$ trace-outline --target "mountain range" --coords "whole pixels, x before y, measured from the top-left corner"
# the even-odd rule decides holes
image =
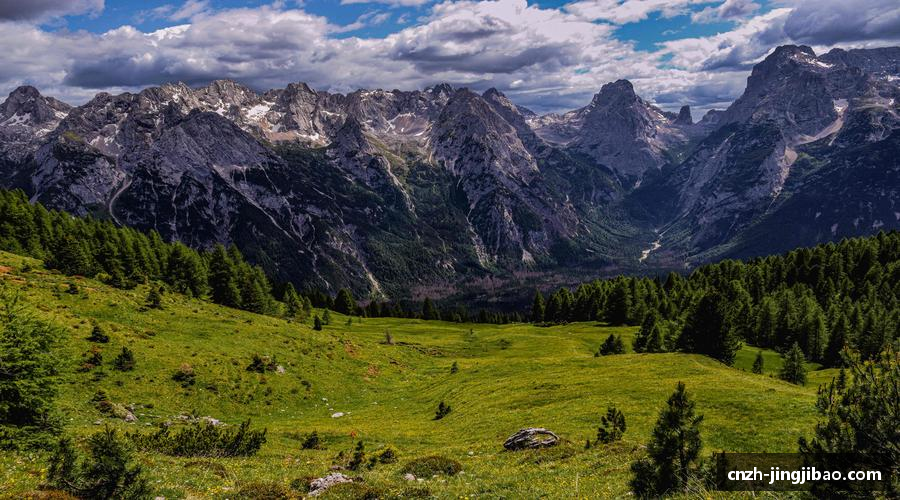
[[[279,280],[332,291],[346,286],[367,297],[445,296],[469,288],[497,287],[497,280],[525,284],[578,281],[615,272],[650,272],[684,268],[723,258],[755,256],[900,227],[900,47],[830,51],[819,56],[807,46],[780,46],[753,68],[744,93],[725,110],[712,110],[695,122],[687,105],[675,115],[638,96],[630,82],[621,80],[604,85],[585,108],[540,116],[515,104],[495,88],[482,93],[443,84],[419,91],[360,90],[346,94],[316,91],[301,83],[262,93],[225,79],[198,89],[175,83],[119,95],[100,93],[84,105],[73,107],[27,86],[14,90],[0,106],[0,184],[24,190],[34,201],[75,214],[103,217],[197,247],[232,243]]]

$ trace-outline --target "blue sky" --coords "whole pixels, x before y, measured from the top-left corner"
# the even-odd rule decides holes
[[[585,105],[605,82],[628,78],[642,96],[671,111],[687,103],[695,108],[695,115],[708,109],[725,107],[742,92],[750,68],[780,44],[806,43],[819,52],[833,48],[900,44],[900,11],[895,0],[457,0],[42,0],[34,2],[0,0],[0,92],[27,83],[45,92],[76,104],[88,100],[99,91],[125,92],[176,80],[198,86],[219,78],[233,79],[260,91],[302,81],[319,90],[344,92],[359,88],[414,89],[443,82],[480,90],[496,87],[518,103],[541,112],[569,110]]]

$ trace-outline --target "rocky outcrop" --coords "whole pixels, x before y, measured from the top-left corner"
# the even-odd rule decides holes
[[[518,431],[507,439],[503,445],[506,450],[513,451],[525,449],[532,449],[556,446],[559,442],[559,437],[551,431],[544,428],[526,428]]]

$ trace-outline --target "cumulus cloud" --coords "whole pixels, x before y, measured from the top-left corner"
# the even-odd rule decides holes
[[[900,40],[900,4],[895,0],[802,0],[787,18],[784,28],[786,33],[791,39],[809,44],[830,45],[841,43],[863,42],[873,40]]]
[[[585,10],[586,0],[567,8],[543,8],[526,0],[448,1],[434,5],[404,28],[381,38],[346,36],[354,30],[385,22],[391,14],[372,10],[345,26],[333,25],[327,18],[306,12],[298,2],[276,2],[262,7],[210,10],[204,1],[189,0],[156,13],[160,18],[183,19],[173,26],[149,33],[127,25],[101,34],[44,29],[23,21],[0,22],[0,87],[7,90],[25,82],[74,103],[84,102],[97,91],[121,92],[178,80],[197,86],[219,78],[231,78],[260,90],[282,87],[290,82],[305,81],[316,89],[344,92],[359,88],[416,89],[443,82],[480,90],[495,86],[519,104],[540,112],[567,110],[585,105],[603,84],[623,77],[631,80],[639,94],[670,110],[689,103],[700,110],[724,106],[741,93],[749,68],[775,46],[812,33],[799,34],[790,19],[806,12],[803,5],[787,6],[756,15],[745,14],[752,6],[733,1],[715,3],[716,15],[733,16],[735,29],[707,37],[694,37],[663,42],[653,51],[642,51],[616,37],[617,24],[655,11],[687,9],[693,0],[609,0],[610,10],[600,22]],[[864,23],[872,37],[885,32],[870,20]]]
[[[566,6],[567,11],[589,20],[603,20],[618,24],[637,22],[648,18],[651,13],[660,12],[663,17],[672,17],[687,12],[686,8],[691,5],[712,3],[712,0],[580,0]]]
[[[691,18],[693,22],[703,23],[708,22],[723,21],[746,17],[759,9],[761,5],[751,0],[727,0],[719,5],[705,8],[692,14]]]
[[[0,0],[0,20],[39,20],[57,16],[83,14],[89,13],[93,14],[100,13],[104,8],[104,0]]]
[[[432,0],[341,0],[342,5],[354,4],[377,3],[395,6],[416,7],[424,5],[430,2]]]

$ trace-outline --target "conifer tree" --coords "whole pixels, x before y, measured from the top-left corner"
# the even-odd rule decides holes
[[[330,310],[326,309],[325,309],[323,313],[322,320],[322,324],[327,325],[331,324],[331,317]]]
[[[294,287],[290,282],[285,287],[283,298],[283,301],[285,305],[285,313],[288,318],[295,318],[304,314],[304,304]]]
[[[597,438],[597,442],[607,444],[621,440],[627,428],[624,414],[613,406],[608,407],[606,415],[601,417],[601,425],[598,429]]]
[[[870,362],[863,362],[857,354],[848,357],[850,376],[842,368],[837,380],[819,388],[817,408],[823,419],[815,426],[813,439],[807,441],[804,437],[799,440],[799,450],[804,456],[806,464],[814,466],[820,470],[873,470],[884,471],[879,493],[885,498],[900,498],[900,477],[898,473],[900,450],[897,446],[900,421],[900,355],[889,345],[885,351]],[[811,493],[820,498],[859,498],[872,496],[871,485],[849,481],[835,482],[816,482]]]
[[[439,319],[439,314],[430,298],[426,297],[423,302],[422,311],[422,318],[425,320],[435,320]]]
[[[58,363],[56,349],[62,337],[62,332],[48,323],[38,320],[29,313],[20,302],[17,295],[3,287],[0,291],[0,396],[0,449],[29,448],[48,444],[52,432],[58,428],[58,420],[55,414],[55,401],[57,393]]]
[[[355,313],[357,306],[352,294],[347,288],[340,288],[334,302],[334,311],[347,315],[351,315]]]
[[[695,403],[690,399],[683,382],[679,382],[675,391],[669,398],[666,406],[661,412],[653,430],[651,438],[647,446],[647,457],[639,460],[631,465],[633,477],[630,483],[633,493],[639,497],[657,497],[671,492],[684,491],[693,472],[702,447],[699,427],[703,419],[702,415],[695,415]]]
[[[315,315],[313,322],[313,329],[317,331],[321,331],[323,327],[323,325],[322,321],[318,315]]]
[[[612,325],[624,325],[628,323],[631,316],[632,302],[628,287],[623,280],[619,280],[613,287],[606,303],[606,320]]]
[[[783,358],[783,364],[779,374],[781,379],[794,384],[801,385],[805,385],[806,381],[806,375],[805,358],[803,352],[798,343],[795,343]]]
[[[209,259],[209,286],[211,290],[211,298],[213,302],[229,307],[238,308],[241,304],[241,293],[238,286],[235,266],[230,257],[226,249],[221,245],[216,245],[211,252]]]
[[[764,369],[764,359],[762,351],[758,351],[752,366],[752,372],[756,374],[762,374]]]
[[[705,354],[721,361],[729,366],[733,364],[735,356],[741,345],[740,341],[728,325],[725,299],[720,294],[714,293],[706,293],[692,309],[687,319],[678,342],[679,347],[686,352]]]
[[[545,302],[544,298],[540,291],[536,290],[534,296],[532,304],[531,313],[531,321],[534,323],[540,323],[544,321],[545,309],[546,309]]]

